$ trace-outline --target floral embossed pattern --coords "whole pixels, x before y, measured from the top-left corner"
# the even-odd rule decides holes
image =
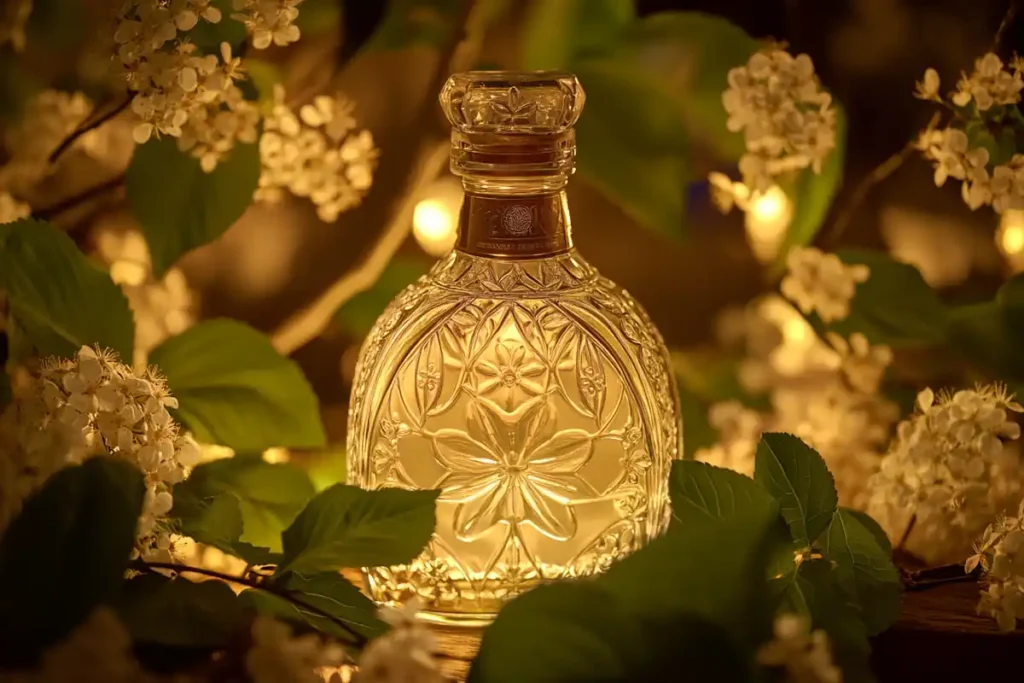
[[[510,597],[542,580],[596,574],[661,531],[667,519],[667,474],[670,460],[678,456],[679,416],[663,343],[637,304],[572,252],[548,259],[495,261],[455,252],[395,301],[370,334],[362,353],[350,415],[349,479],[366,487],[440,488],[436,537],[420,557],[409,565],[369,570],[368,577],[374,598],[385,603],[421,596],[430,611],[448,619],[488,618]]]

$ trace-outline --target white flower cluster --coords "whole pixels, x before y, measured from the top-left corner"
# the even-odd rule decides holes
[[[112,454],[136,464],[145,476],[147,490],[139,527],[138,549],[143,556],[168,558],[171,538],[161,519],[171,510],[173,502],[170,486],[183,480],[191,466],[198,462],[201,450],[190,436],[180,433],[167,409],[177,407],[177,401],[169,395],[165,382],[151,371],[138,375],[109,353],[82,346],[74,360],[47,362],[34,382],[18,395],[0,418],[0,529],[4,528],[21,507],[22,501],[58,469],[95,455]]]
[[[28,217],[31,213],[31,207],[26,203],[20,201],[7,192],[0,190],[0,225],[13,222],[22,218]]]
[[[745,337],[744,358],[737,373],[741,383],[751,394],[767,393],[770,409],[759,413],[734,401],[711,405],[709,421],[720,432],[720,443],[696,453],[695,458],[750,475],[753,471],[757,443],[763,430],[795,434],[818,450],[834,473],[843,505],[863,506],[867,481],[874,472],[892,426],[898,416],[898,408],[879,393],[884,372],[893,359],[889,347],[871,345],[863,335],[854,334],[847,340],[831,334],[826,345],[796,310],[779,297],[769,297],[746,310],[742,324],[745,330],[727,335]]]
[[[1014,631],[1018,619],[1024,618],[1024,546],[1024,501],[1019,506],[1014,517],[1001,516],[987,527],[974,547],[974,554],[968,558],[965,564],[965,572],[970,573],[980,567],[984,574],[984,585],[977,609],[978,613],[993,617],[1002,631]]]
[[[256,142],[259,117],[257,104],[246,101],[235,81],[242,77],[240,59],[232,57],[228,43],[221,44],[221,55],[199,54],[195,45],[179,38],[178,32],[193,29],[200,19],[213,23],[221,21],[221,12],[207,0],[171,0],[167,3],[148,0],[127,0],[121,9],[115,36],[117,46],[116,61],[133,96],[131,109],[139,121],[132,132],[136,143],[144,143],[155,133],[178,138],[179,147],[199,159],[205,171],[212,171],[223,156],[230,152],[236,141]]]
[[[235,12],[231,17],[244,23],[252,40],[252,46],[256,49],[265,49],[272,45],[285,46],[300,39],[300,28],[294,23],[299,13],[298,6],[303,0],[233,0],[233,8]]]
[[[804,54],[794,57],[784,50],[773,47],[758,52],[751,56],[747,64],[730,70],[728,77],[729,88],[722,95],[723,106],[728,114],[727,127],[731,131],[744,133],[747,152],[740,160],[739,167],[745,185],[754,192],[764,192],[772,185],[774,177],[786,172],[809,167],[819,173],[823,163],[836,144],[836,113],[831,107],[831,96],[822,90],[810,57]]]
[[[141,233],[134,229],[126,231],[103,230],[98,233],[97,246],[100,257],[109,265],[110,276],[125,294],[135,319],[135,337],[133,367],[140,369],[146,368],[149,353],[166,339],[182,332],[195,322],[197,305],[195,294],[189,287],[183,271],[178,268],[169,269],[162,280],[157,280],[153,274],[148,247]]]
[[[52,646],[44,652],[38,669],[25,672],[4,672],[5,683],[150,683],[155,679],[144,673],[132,653],[132,643],[129,633],[113,611],[109,607],[101,606],[96,609],[62,641]]]
[[[845,265],[836,254],[825,253],[815,247],[794,247],[787,256],[788,272],[781,284],[781,293],[790,300],[805,314],[816,313],[826,323],[842,319],[848,316],[857,283],[864,283],[870,275],[869,267],[861,264]]]
[[[326,667],[336,667],[344,661],[344,650],[338,645],[326,643],[315,633],[294,636],[290,625],[260,614],[254,620],[251,628],[252,644],[246,655],[245,662],[246,669],[253,683],[324,683],[319,670]]]
[[[943,129],[923,131],[917,142],[918,149],[935,164],[934,181],[937,186],[943,186],[949,177],[962,182],[961,189],[963,200],[973,210],[990,204],[996,212],[1024,208],[1024,155],[1014,153],[1003,163],[991,165],[990,150],[981,146],[972,147],[964,122]],[[968,77],[965,73],[958,83],[958,90],[950,96],[951,105],[965,108],[973,102],[975,111],[965,120],[984,124],[989,116],[1002,117],[994,108],[1019,104],[1024,86],[1024,61],[1015,59],[1007,70],[998,55],[990,52],[976,61],[974,72]],[[938,73],[933,69],[927,69],[922,81],[917,83],[915,94],[918,98],[943,103]]]
[[[255,197],[259,201],[280,202],[286,189],[296,196],[309,198],[317,207],[317,214],[324,222],[334,222],[341,213],[358,205],[372,185],[378,154],[371,134],[367,129],[355,133],[356,122],[352,115],[353,104],[341,95],[335,97],[319,96],[310,104],[302,106],[297,113],[286,105],[284,88],[276,86],[272,111],[265,119],[260,144],[262,171]]]
[[[26,41],[25,29],[33,7],[33,0],[7,0],[0,9],[0,47],[9,43],[17,53],[24,50]]]
[[[438,645],[434,634],[415,618],[420,605],[418,599],[413,599],[401,609],[385,606],[378,610],[378,616],[392,626],[391,630],[370,642],[364,649],[359,659],[357,672],[354,678],[354,683],[440,683],[443,679],[433,655]]]
[[[900,538],[910,530],[926,561],[938,560],[961,552],[979,532],[1009,505],[1016,504],[1020,477],[1013,474],[1019,467],[1017,455],[1004,448],[1004,440],[1018,439],[1020,426],[1008,414],[1024,410],[999,384],[937,396],[928,388],[918,394],[915,414],[899,424],[896,438],[869,484],[871,490],[867,510],[895,538]]]
[[[818,629],[812,631],[810,622],[807,618],[793,614],[781,614],[776,617],[774,624],[774,638],[759,649],[756,656],[757,662],[762,666],[776,668],[785,668],[786,680],[795,683],[841,683],[843,679],[841,670],[834,664],[829,638],[825,631]]]

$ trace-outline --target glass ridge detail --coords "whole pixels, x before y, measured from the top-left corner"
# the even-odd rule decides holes
[[[680,454],[680,414],[665,344],[640,306],[623,290],[599,275],[572,247],[564,195],[538,191],[521,198],[525,206],[552,207],[539,215],[553,250],[521,258],[456,249],[396,298],[373,327],[360,353],[350,405],[348,440],[348,481],[367,488],[441,489],[435,534],[425,551],[409,565],[365,570],[371,596],[380,603],[404,602],[416,595],[425,602],[425,617],[451,624],[486,624],[507,600],[543,580],[594,575],[659,534],[669,519],[667,484],[670,462]],[[538,222],[518,209],[523,184],[511,184],[519,196],[496,190],[492,201],[483,195],[479,222],[464,208],[462,230],[499,231],[509,239],[529,239]],[[503,174],[520,179],[522,169],[506,159]],[[535,93],[528,77],[519,74],[516,89]],[[542,76],[538,89],[549,88],[550,76]],[[496,221],[487,206],[496,206],[502,219]],[[571,170],[559,167],[563,180]]]

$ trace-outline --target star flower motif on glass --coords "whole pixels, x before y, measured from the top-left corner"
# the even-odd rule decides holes
[[[479,381],[478,389],[481,394],[489,394],[493,392],[504,396],[504,406],[511,409],[514,392],[518,388],[528,395],[535,396],[543,392],[544,388],[539,379],[544,374],[544,365],[534,360],[526,361],[526,349],[520,344],[501,342],[496,345],[495,362],[485,360],[480,362],[477,369],[479,374],[484,378]]]
[[[442,429],[433,435],[435,457],[448,470],[434,486],[443,489],[439,501],[457,504],[454,521],[454,531],[460,540],[473,541],[500,524],[512,526],[528,525],[554,540],[568,540],[576,534],[577,522],[571,503],[596,496],[597,492],[578,474],[593,454],[593,436],[580,428],[556,431],[554,408],[544,394],[531,399],[509,413],[487,398],[476,397],[468,404],[468,430]]]

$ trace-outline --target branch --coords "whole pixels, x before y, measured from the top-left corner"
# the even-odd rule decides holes
[[[431,140],[429,132],[412,143],[411,148],[417,150],[412,157],[406,181],[392,207],[386,228],[378,237],[361,264],[351,271],[344,274],[312,302],[285,321],[271,336],[271,342],[278,352],[289,355],[322,333],[339,307],[357,294],[370,288],[377,280],[391,259],[404,242],[411,228],[412,215],[421,190],[440,173],[448,156],[448,142],[441,143]],[[473,0],[464,0],[463,11],[453,35],[442,52],[419,112],[412,120],[421,124],[431,120],[435,113],[436,103],[434,96],[444,84],[453,66],[460,66],[466,59],[465,51],[457,53],[463,42],[474,6]]]
[[[862,178],[851,194],[850,198],[846,205],[837,216],[830,230],[819,242],[821,247],[833,246],[847,228],[853,216],[866,200],[871,191],[895,173],[916,151],[918,138],[916,137],[906,143],[900,150],[893,154]],[[942,113],[937,111],[927,125],[925,131],[931,131],[938,123]]]
[[[129,94],[125,99],[108,112],[97,114],[98,110],[94,110],[91,115],[81,122],[77,128],[66,137],[50,155],[48,161],[53,164],[82,136],[114,118],[129,107],[132,101],[133,97]]]
[[[124,183],[126,174],[123,172],[106,181],[60,201],[53,205],[33,212],[33,217],[44,220],[51,220],[55,217],[93,198],[120,187]]]
[[[300,609],[329,620],[349,634],[357,646],[365,645],[368,639],[342,620],[296,597],[293,592],[280,589],[273,584],[262,580],[255,580],[242,576],[238,576],[204,568],[185,565],[172,562],[149,562],[142,560],[138,560],[129,565],[134,569],[145,571],[151,571],[157,569],[171,570],[180,573],[193,573],[263,591],[285,600]]]
[[[1009,29],[1015,19],[1018,8],[1018,0],[1009,0],[1008,6],[995,35],[990,52],[998,53],[1004,42]]]

